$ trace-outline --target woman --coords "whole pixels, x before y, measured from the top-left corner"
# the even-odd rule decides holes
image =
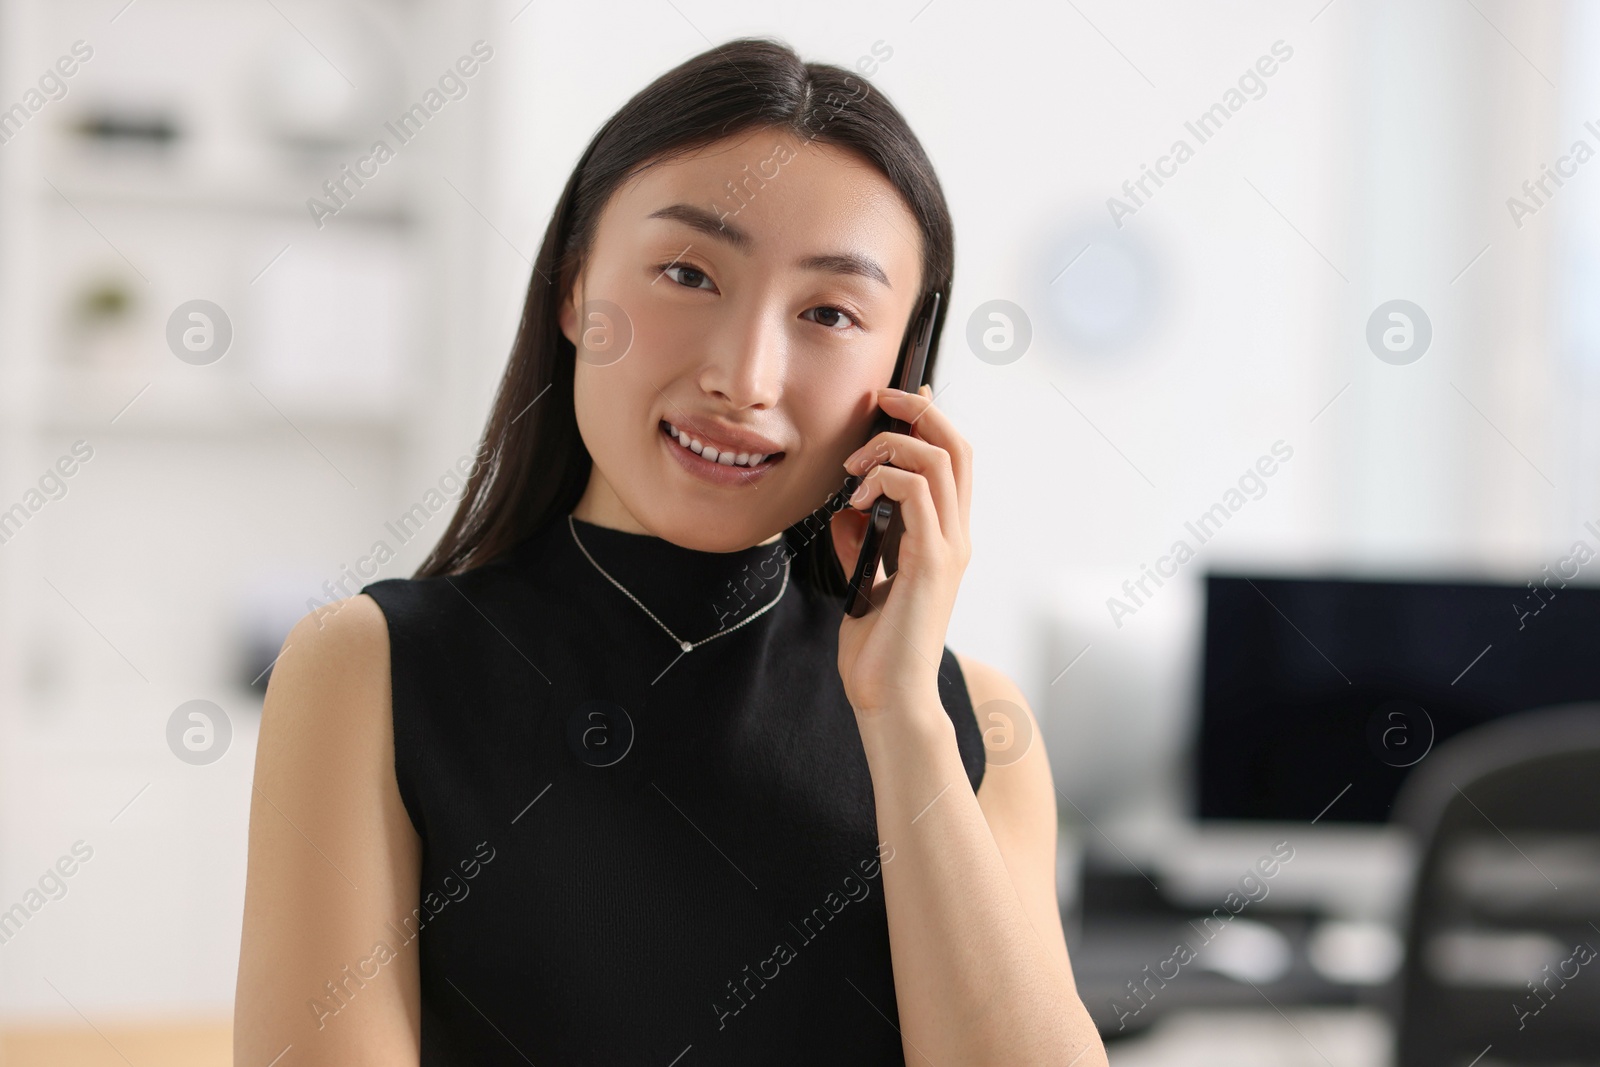
[[[1038,737],[1020,690],[1001,674],[942,645],[968,549],[972,451],[930,395],[885,391],[911,318],[927,293],[949,294],[953,255],[949,213],[927,157],[895,108],[857,78],[770,42],[744,39],[706,52],[656,80],[602,127],[578,163],[549,225],[480,458],[453,521],[415,579],[382,581],[295,627],[269,684],[257,760],[235,1035],[238,1064],[465,1063],[1104,1063],[1104,1052],[1074,988],[1055,896],[1056,799],[1042,742],[987,765],[974,706],[1010,709],[1018,736]],[[898,500],[906,524],[892,581],[880,577],[864,617],[846,617],[840,601],[874,498]],[[868,436],[879,409],[913,429]],[[835,494],[847,473],[862,483],[845,508]]]

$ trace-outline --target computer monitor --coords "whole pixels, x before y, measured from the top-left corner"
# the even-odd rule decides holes
[[[1207,574],[1205,586],[1197,808],[1201,820],[1262,820],[1372,823],[1387,821],[1403,777],[1440,741],[1487,720],[1549,705],[1600,699],[1600,589],[1571,583],[1582,562],[1570,559],[1544,569],[1536,581],[1522,585],[1453,581],[1379,581],[1329,577],[1283,577]]]

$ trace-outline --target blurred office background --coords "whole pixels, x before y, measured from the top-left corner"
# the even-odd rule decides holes
[[[970,3],[960,0],[752,5],[696,0],[559,5],[542,0],[0,0],[0,280],[0,516],[0,704],[0,908],[25,907],[0,947],[0,1063],[228,1063],[254,745],[266,671],[290,625],[345,575],[380,540],[398,551],[378,576],[408,575],[445,525],[447,507],[416,529],[394,526],[474,451],[554,198],[598,123],[657,74],[715,42],[753,33],[781,36],[807,57],[853,67],[904,110],[938,168],[958,224],[958,265],[935,389],[976,447],[975,545],[948,643],[1015,676],[1038,714],[1062,801],[1061,895],[1081,990],[1120,1064],[1587,1063],[1560,1043],[1600,1002],[1600,977],[1572,955],[1600,914],[1600,865],[1580,767],[1513,767],[1581,748],[1586,712],[1470,745],[1532,708],[1597,697],[1594,598],[1600,507],[1600,7],[1556,0]],[[1285,735],[1284,718],[1332,699],[1347,684],[1332,738]],[[1485,884],[1550,921],[1482,917]],[[1464,1053],[1418,1028],[1480,1020]],[[395,133],[389,124],[434,91],[427,123]],[[1424,914],[1457,923],[1432,940],[1409,916],[1430,892]],[[1281,841],[1294,856],[1238,886]],[[1192,962],[1168,963],[1180,937],[1196,948]],[[394,157],[361,163],[380,138]]]

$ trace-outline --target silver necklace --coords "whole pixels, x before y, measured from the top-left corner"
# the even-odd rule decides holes
[[[600,565],[588,551],[578,536],[573,517],[569,512],[567,517],[570,532],[576,545],[597,571],[629,598],[673,640],[684,652],[688,652],[710,641],[726,635],[753,621],[774,607],[782,597],[787,586],[790,572],[790,559],[785,556],[783,581],[777,595],[773,600],[738,623],[699,641],[691,642],[678,637],[632,593]]]

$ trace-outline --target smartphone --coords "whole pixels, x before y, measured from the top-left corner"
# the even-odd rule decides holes
[[[868,515],[868,524],[846,597],[845,612],[851,617],[863,617],[872,606],[869,599],[881,562],[890,576],[897,570],[897,547],[904,527],[897,502],[885,496],[879,496]],[[924,383],[927,360],[941,299],[939,291],[928,294],[903,340],[892,385],[906,392],[916,393]],[[908,433],[911,425],[903,420],[890,418],[880,409],[868,439],[883,431]]]

